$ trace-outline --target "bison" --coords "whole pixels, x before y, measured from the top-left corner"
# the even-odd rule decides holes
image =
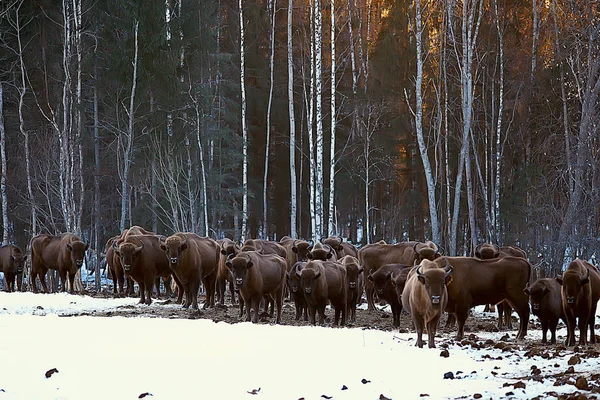
[[[306,262],[297,262],[287,274],[287,284],[293,300],[295,305],[296,314],[295,315],[295,320],[299,320],[302,315],[304,316],[304,320],[308,322],[308,318],[307,303],[304,294],[301,287],[300,280],[300,273],[306,264]]]
[[[556,331],[559,319],[562,319],[566,324],[566,319],[562,303],[561,292],[561,285],[555,279],[549,278],[543,278],[538,280],[531,285],[525,288],[524,291],[530,298],[531,309],[532,313],[538,317],[541,323],[543,336],[542,343],[547,343],[547,332],[550,328],[551,335],[550,344],[556,344]]]
[[[251,313],[251,308],[254,308],[254,315],[253,322],[258,323],[259,310],[261,299],[266,296],[272,297],[277,307],[277,312],[276,323],[280,324],[283,299],[283,291],[287,267],[285,259],[275,254],[263,254],[256,251],[243,251],[226,262],[227,267],[231,270],[235,279],[236,288],[240,291],[240,318],[243,314],[244,304],[247,303],[246,308],[246,321],[250,321]]]
[[[366,245],[359,250],[359,259],[364,270],[365,277],[374,272],[383,265],[388,264],[396,263],[408,265],[414,265],[414,262],[423,259],[428,259],[432,260],[439,256],[438,252],[432,252],[431,245],[435,246],[432,242],[423,243],[411,241],[394,244],[377,243]],[[373,298],[373,286],[371,281],[366,281],[366,291],[368,306],[368,310],[375,310],[375,304]]]
[[[67,275],[68,275],[70,286],[70,293],[74,294],[74,280],[77,272],[83,264],[86,251],[89,245],[85,243],[77,236],[71,233],[64,233],[58,236],[46,234],[41,234],[36,236],[31,239],[31,280],[33,292],[37,293],[36,277],[39,277],[44,292],[48,293],[45,277],[48,269],[57,270],[60,277],[62,292],[66,291]]]
[[[496,244],[482,243],[477,246],[475,250],[475,257],[482,259],[490,259],[509,256],[527,259],[527,255],[524,250],[516,246],[506,246],[500,247]],[[512,308],[504,301],[497,304],[498,312],[498,328],[501,329],[506,326],[509,330],[513,328],[511,318]],[[489,310],[493,312],[494,305],[489,305],[489,309],[486,305],[486,311]]]
[[[364,270],[360,265],[358,259],[350,255],[346,255],[339,260],[340,265],[341,264],[345,266],[347,278],[347,308],[348,316],[351,322],[356,322],[356,307],[360,303],[363,291],[364,291]]]
[[[307,261],[308,258],[307,255],[309,251],[310,243],[306,241],[299,239],[294,239],[288,236],[283,236],[278,243],[286,249],[286,261],[288,265],[288,271],[298,262],[303,261]]]
[[[464,325],[469,313],[470,308],[477,305],[496,304],[503,300],[507,300],[520,317],[520,325],[517,335],[517,339],[523,339],[526,335],[529,316],[529,298],[523,291],[529,281],[531,274],[531,264],[523,258],[509,257],[487,260],[482,260],[470,257],[448,257],[443,259],[439,258],[434,261],[443,269],[447,260],[454,269],[452,282],[448,287],[448,303],[445,311],[455,315],[458,325],[457,340],[462,340],[464,333]]]
[[[254,239],[247,239],[244,243],[240,251],[256,251],[262,254],[275,254],[285,259],[286,259],[287,255],[285,247],[278,243],[266,240]]]
[[[347,255],[352,256],[358,259],[358,252],[355,246],[348,242],[344,242],[342,237],[329,237],[327,238],[322,238],[321,241],[322,243],[330,246],[335,252],[338,260]]]
[[[313,325],[316,325],[316,313],[319,312],[319,324],[324,324],[326,304],[328,299],[335,310],[334,326],[339,324],[341,315],[341,325],[344,326],[346,322],[347,298],[347,281],[345,267],[337,262],[316,260],[312,260],[300,271],[297,274],[301,280],[301,284],[308,306],[310,321]]]
[[[118,235],[110,238],[105,245],[106,262],[112,277],[113,283],[113,294],[124,293],[125,274],[119,258],[115,253],[113,247],[114,241],[119,239],[122,236]],[[126,294],[132,296],[134,290],[133,281],[129,276],[126,280],[127,284]]]
[[[452,280],[453,268],[446,259],[446,267],[442,269],[434,262],[426,259],[409,274],[402,296],[402,302],[410,314],[417,332],[417,337],[416,346],[423,348],[422,334],[426,326],[428,335],[428,348],[435,348],[435,336],[439,320],[448,302],[448,291],[447,286]]]
[[[577,318],[580,335],[579,340],[579,345],[585,345],[587,342],[587,327],[590,326],[590,343],[595,344],[596,342],[594,329],[597,304],[600,297],[600,274],[596,268],[587,262],[579,259],[572,261],[563,274],[556,277],[556,281],[561,285],[561,297],[568,331],[566,345],[571,346],[575,345],[575,325]]]
[[[171,275],[170,263],[161,247],[160,237],[156,235],[137,235],[127,234],[123,240],[118,243],[114,240],[113,248],[124,270],[126,275],[131,277],[138,284],[140,292],[140,304],[145,304],[149,305],[153,302],[151,298],[153,291],[156,276],[165,277]],[[176,275],[174,279],[177,285],[179,293],[178,303],[183,296],[183,288]]]
[[[373,273],[370,274],[367,279],[373,283],[375,291],[380,300],[385,300],[391,307],[393,318],[393,327],[398,328],[400,324],[400,315],[402,311],[401,295],[396,292],[396,287],[394,283],[394,278],[403,274],[405,282],[407,273],[413,267],[402,264],[386,264]],[[401,293],[404,286],[404,283],[399,292]]]
[[[27,257],[21,250],[18,246],[11,244],[0,246],[0,272],[3,272],[7,284],[6,291],[11,292],[15,291],[15,280],[16,282],[18,291],[22,291],[22,277]]]
[[[201,237],[194,233],[176,233],[161,242],[160,247],[165,253],[173,274],[178,278],[184,290],[186,297],[183,307],[187,308],[191,305],[193,309],[198,309],[197,297],[201,281],[206,289],[206,299],[203,308],[214,306],[214,299],[220,255],[220,247],[216,241],[207,237]]]
[[[220,247],[220,255],[217,278],[217,295],[219,303],[222,307],[224,304],[225,294],[227,283],[229,283],[229,287],[231,298],[231,303],[234,304],[236,303],[235,299],[234,280],[232,273],[226,265],[227,258],[235,256],[240,250],[238,245],[230,239],[226,238],[217,241]]]

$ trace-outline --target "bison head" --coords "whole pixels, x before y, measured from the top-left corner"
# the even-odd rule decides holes
[[[498,258],[500,254],[500,250],[498,246],[494,244],[483,243],[478,245],[475,250],[475,257],[482,259],[491,259]]]
[[[89,245],[79,240],[74,241],[66,245],[68,251],[69,251],[72,262],[78,269],[83,265],[83,263],[85,256],[85,251],[88,249]]]
[[[562,276],[558,275],[556,279],[561,286],[562,295],[566,302],[566,307],[575,307],[576,305],[577,299],[584,289],[584,285],[589,284],[589,271],[586,267],[583,277],[579,271],[571,270],[567,270]]]
[[[290,292],[294,293],[298,293],[301,289],[300,274],[299,274],[304,267],[306,263],[304,262],[297,262],[287,274],[287,281]]]
[[[235,279],[235,285],[238,289],[244,286],[247,280],[247,274],[248,270],[254,266],[254,264],[251,259],[249,255],[245,254],[240,254],[230,258],[226,261],[226,265],[232,273]]]
[[[534,315],[537,315],[541,309],[541,305],[544,300],[545,296],[551,291],[543,282],[536,282],[530,286],[529,285],[522,291],[530,297],[531,308]]]
[[[427,268],[422,272],[422,268],[427,266],[428,260],[424,260],[424,265],[417,268],[416,272],[419,282],[425,286],[425,289],[431,301],[431,304],[435,307],[439,307],[443,297],[447,296],[447,290],[446,285],[451,281],[452,277],[453,268],[446,259],[447,266],[443,269],[436,266]]]
[[[300,279],[300,285],[304,292],[308,296],[313,295],[316,291],[317,284],[318,280],[322,275],[320,269],[309,268],[305,268],[300,271],[295,272]]]
[[[27,258],[27,256],[22,254],[21,251],[16,250],[12,252],[11,256],[11,260],[12,266],[14,269],[14,273],[17,274],[22,274],[24,270],[24,266]]]
[[[374,288],[376,292],[380,297],[385,293],[387,285],[391,285],[391,278],[392,274],[388,270],[387,272],[381,271],[377,271],[374,273],[369,275],[368,279],[373,282]]]
[[[360,275],[364,271],[362,267],[360,267],[357,263],[353,262],[348,262],[350,263],[345,263],[347,279],[348,287],[351,290],[355,290],[358,288],[358,284]]]
[[[236,255],[239,251],[238,245],[236,243],[229,239],[225,239],[221,244],[221,249],[220,251],[222,255],[228,256],[232,254]]]
[[[177,236],[172,236],[161,242],[160,247],[165,253],[169,261],[170,269],[174,269],[178,266],[181,257],[181,253],[188,248],[187,240],[181,240],[181,238]]]
[[[241,249],[241,251],[256,251],[260,252],[262,250],[262,246],[260,242],[256,240],[252,239],[247,239],[244,243]]]
[[[143,244],[139,246],[129,242],[124,242],[119,245],[115,250],[116,253],[124,270],[127,272],[131,270],[135,260],[139,255],[144,247]]]
[[[300,261],[305,261],[308,259],[307,255],[309,251],[310,244],[308,242],[301,240],[295,240],[292,247],[292,251],[296,254],[297,254],[297,260]]]
[[[334,256],[334,252],[330,245],[322,244],[321,242],[317,242],[315,245],[309,248],[309,252],[307,254],[307,258],[311,260],[317,260],[326,261]]]

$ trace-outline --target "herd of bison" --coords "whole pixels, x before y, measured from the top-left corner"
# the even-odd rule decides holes
[[[390,318],[380,322],[400,329],[400,315],[403,309],[407,311],[417,334],[416,346],[423,347],[422,333],[427,332],[427,345],[434,348],[436,331],[443,313],[447,311],[446,327],[457,325],[456,340],[462,340],[470,308],[479,305],[498,305],[498,327],[512,327],[511,312],[515,311],[519,318],[517,340],[526,337],[530,311],[539,318],[543,334],[542,343],[556,343],[556,328],[560,319],[567,325],[566,346],[575,346],[575,327],[579,327],[578,344],[596,343],[594,328],[597,303],[600,297],[600,273],[596,267],[580,259],[575,259],[561,275],[532,282],[531,266],[524,251],[518,247],[483,244],[478,246],[473,257],[447,257],[441,255],[433,242],[373,243],[359,249],[337,237],[324,238],[315,243],[285,236],[278,242],[250,238],[240,245],[228,239],[218,241],[191,233],[178,233],[167,237],[133,226],[107,241],[105,252],[107,265],[113,278],[115,295],[134,294],[134,281],[139,286],[140,303],[151,304],[155,286],[160,296],[159,279],[163,279],[168,296],[173,286],[179,304],[197,309],[200,286],[204,286],[204,310],[225,310],[233,306],[239,306],[239,318],[255,322],[268,316],[281,324],[284,301],[294,304],[293,320],[324,324],[327,304],[331,305],[333,325],[357,324],[357,308],[365,291],[368,310],[376,310],[376,301],[389,304],[392,312]],[[29,286],[34,293],[38,292],[38,279],[44,292],[49,293],[45,277],[48,269],[57,270],[62,290],[73,291],[75,275],[83,264],[88,245],[73,233],[57,235],[39,234],[31,240]],[[0,248],[0,272],[4,273],[8,291],[20,290],[24,267],[28,256],[17,246],[5,245]]]

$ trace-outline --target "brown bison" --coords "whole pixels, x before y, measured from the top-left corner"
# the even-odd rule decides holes
[[[308,321],[308,317],[307,304],[300,282],[300,273],[306,264],[306,262],[299,262],[295,263],[291,270],[287,274],[287,284],[290,293],[295,305],[296,314],[295,315],[295,320],[299,320],[302,315],[305,321]]]
[[[257,324],[258,320],[260,303],[263,297],[267,296],[273,299],[277,307],[277,312],[276,323],[280,324],[283,299],[283,291],[287,267],[285,259],[275,254],[263,254],[256,251],[243,251],[226,262],[227,267],[231,270],[234,276],[236,287],[239,291],[240,295],[240,318],[243,314],[244,305],[246,302],[246,321],[250,321],[251,311],[251,307],[255,309],[253,322]]]
[[[406,277],[412,266],[409,266],[401,264],[386,264],[373,273],[366,278],[373,283],[375,291],[380,300],[386,301],[391,307],[393,318],[393,327],[398,328],[400,324],[400,315],[402,311],[401,295],[397,293],[393,278],[402,275],[403,271],[407,271],[403,274],[405,283]],[[404,284],[402,284],[402,289],[398,290],[401,294],[404,287]]]
[[[119,243],[113,241],[113,248],[124,270],[126,275],[131,277],[138,284],[140,292],[140,299],[139,303],[150,305],[152,301],[151,297],[152,295],[156,277],[167,277],[171,275],[170,263],[160,245],[160,237],[156,235],[137,235],[127,234],[123,240]],[[183,288],[176,275],[175,279],[179,292],[179,303],[183,295]]]
[[[347,308],[348,316],[351,322],[356,322],[356,308],[360,303],[364,289],[364,271],[356,257],[350,255],[346,255],[339,260],[339,263],[345,266],[347,278]]]
[[[220,247],[216,241],[207,237],[201,237],[194,233],[176,233],[161,242],[160,247],[166,254],[172,273],[176,276],[183,287],[186,298],[183,307],[187,309],[190,305],[194,309],[198,309],[197,297],[201,281],[206,289],[206,299],[203,308],[214,306],[214,299],[220,255]]]
[[[561,289],[562,305],[564,310],[568,332],[566,345],[571,346],[575,345],[575,326],[577,318],[580,333],[579,342],[580,346],[587,344],[587,330],[588,324],[590,329],[590,343],[596,343],[594,327],[597,304],[600,297],[600,274],[596,268],[587,262],[579,259],[572,261],[563,274],[556,277],[556,281],[562,286]]]
[[[227,259],[235,256],[240,251],[239,247],[235,242],[228,238],[227,238],[216,241],[220,247],[220,255],[217,278],[217,295],[219,304],[223,306],[224,304],[226,287],[228,282],[232,305],[236,303],[235,298],[234,278],[226,263]]]
[[[113,294],[120,294],[124,293],[125,274],[119,258],[115,253],[113,247],[114,241],[119,239],[121,235],[112,237],[108,240],[105,246],[106,261],[113,281]],[[127,284],[126,294],[132,296],[134,290],[133,281],[129,276],[126,280]]]
[[[345,268],[339,263],[330,261],[312,260],[300,271],[296,274],[300,277],[302,287],[308,306],[310,321],[314,326],[316,323],[316,313],[319,312],[319,324],[324,324],[327,300],[329,300],[335,311],[334,325],[338,325],[341,315],[341,325],[344,326],[346,322],[347,296],[347,281]]]
[[[428,334],[428,348],[435,348],[435,336],[439,320],[448,302],[448,291],[447,286],[452,280],[453,267],[446,262],[446,267],[442,269],[434,262],[424,259],[409,275],[402,296],[402,303],[409,312],[417,332],[417,337],[416,346],[423,348],[422,334],[426,326]]]
[[[46,234],[41,234],[32,238],[31,243],[31,281],[33,292],[37,293],[36,277],[39,277],[44,292],[48,293],[45,277],[48,269],[57,270],[60,277],[62,292],[66,291],[67,275],[68,275],[70,286],[70,293],[74,294],[74,280],[77,272],[83,264],[88,244],[84,243],[79,237],[71,233],[64,233],[58,236]]]
[[[529,298],[523,291],[529,281],[531,274],[531,266],[526,259],[514,257],[507,257],[489,260],[482,260],[470,257],[447,257],[434,260],[443,269],[447,260],[454,269],[452,282],[448,287],[448,304],[445,311],[455,315],[458,325],[458,332],[456,338],[462,340],[464,332],[464,325],[470,310],[473,306],[488,304],[496,304],[503,300],[507,300],[520,317],[520,325],[517,335],[517,339],[523,339],[526,335],[529,316]]]
[[[283,236],[278,243],[286,249],[286,261],[288,264],[288,271],[298,262],[308,260],[307,255],[309,251],[310,243],[306,241],[299,239],[294,239],[288,236]]]
[[[555,279],[549,278],[542,278],[533,283],[532,285],[525,288],[524,292],[529,295],[532,313],[538,317],[541,323],[543,332],[542,343],[547,343],[547,332],[550,328],[551,335],[550,344],[556,344],[556,329],[560,318],[566,323],[566,319],[562,304],[561,291],[561,285]]]
[[[15,291],[15,280],[17,283],[17,287],[18,291],[22,291],[22,278],[27,256],[23,254],[21,250],[18,246],[10,244],[0,246],[0,272],[3,272],[7,284],[6,291],[11,292]]]
[[[344,242],[342,237],[329,237],[327,238],[322,238],[321,241],[322,243],[330,246],[336,253],[338,260],[347,255],[352,256],[358,259],[358,251],[355,246],[348,242]]]
[[[370,244],[363,247],[358,252],[360,262],[364,269],[365,277],[374,272],[383,265],[388,264],[397,263],[407,265],[414,265],[414,262],[423,259],[428,259],[432,260],[439,256],[436,245],[436,251],[433,253],[431,245],[435,246],[432,242],[423,243],[411,241],[412,242],[404,242],[396,244],[384,244],[380,243]],[[373,286],[371,281],[366,281],[366,292],[369,310],[375,310],[375,304],[373,298]]]
[[[337,254],[332,247],[326,244],[322,244],[321,242],[318,242],[308,248],[307,258],[310,260],[331,261],[337,261]]]
[[[516,246],[506,246],[500,247],[495,244],[484,243],[478,245],[475,250],[475,257],[482,259],[489,259],[512,256],[527,259],[527,255],[524,250]],[[512,312],[512,308],[504,301],[497,304],[498,312],[498,328],[502,329],[505,327],[509,329],[513,329],[511,316]],[[494,311],[494,305],[486,305],[486,311]]]

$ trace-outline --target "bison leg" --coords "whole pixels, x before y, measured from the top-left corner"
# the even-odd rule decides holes
[[[588,318],[580,316],[578,320],[579,334],[580,332],[579,343],[581,345],[585,345],[587,342],[587,336]]]
[[[542,334],[543,334],[541,343],[545,344],[547,343],[547,339],[548,325],[549,325],[547,320],[544,319],[540,321],[542,326]]]
[[[226,288],[226,281],[224,278],[220,277],[217,280],[216,290],[219,304],[222,306],[224,305],[224,300]]]
[[[283,304],[284,292],[284,287],[286,286],[281,286],[275,293],[275,301],[277,309],[276,324],[280,324],[281,322],[281,317]]]
[[[235,305],[236,303],[235,297],[236,298],[235,294],[235,290],[233,282],[233,280],[232,279],[229,283],[229,287],[231,296],[231,303]]]
[[[324,306],[320,306],[317,308],[319,315],[319,323],[321,326],[324,325],[325,321],[325,306],[323,305]]]
[[[309,304],[307,307],[308,309],[309,318],[312,325],[316,325],[316,307],[313,306]]]
[[[530,315],[529,300],[528,296],[524,296],[516,297],[508,300],[506,306],[511,307],[516,311],[519,317],[519,328],[517,334],[517,339],[524,339],[527,334],[527,329]]]
[[[183,290],[181,291],[185,292],[185,299],[182,306],[183,308],[187,308],[191,305],[192,301],[190,289],[190,285],[189,281],[184,284],[183,285]]]
[[[391,306],[393,317],[393,328],[399,328],[400,324],[399,320],[400,316],[400,314],[399,305],[393,302],[392,301]]]
[[[589,321],[588,321],[590,332],[590,341],[588,341],[592,344],[596,344],[595,329],[595,319],[597,307],[597,302],[596,304],[592,304],[592,307],[589,316]]]
[[[565,344],[568,346],[574,346],[575,344],[574,332],[575,330],[575,318],[572,314],[571,312],[566,312],[566,322],[565,320],[567,327],[567,336]]]
[[[198,310],[198,293],[200,284],[199,280],[194,282],[190,282],[189,285],[189,290],[191,298],[191,305],[193,309]]]
[[[75,293],[74,288],[74,282],[76,273],[69,273],[70,292],[70,294],[74,294]]]
[[[47,270],[43,270],[38,273],[39,280],[40,278],[41,285],[44,292],[45,293],[49,293],[49,291],[46,282],[46,274]]]
[[[372,311],[376,310],[374,302],[374,288],[373,283],[372,283],[368,280],[366,280],[365,288],[368,306],[368,310]]]
[[[16,280],[17,278],[17,290],[20,292],[24,291],[22,289],[23,276],[22,274],[18,274]]]
[[[424,321],[422,317],[418,312],[414,312],[413,318],[413,322],[415,326],[417,334],[417,339],[415,345],[416,346],[420,348],[424,347],[423,346],[423,342],[422,337],[424,330]]]
[[[138,283],[140,295],[140,299],[138,303],[139,304],[144,304],[145,302],[146,290],[146,286],[143,280],[140,280]]]
[[[556,342],[556,331],[558,323],[558,319],[554,320],[550,320],[549,322],[549,326],[551,334],[550,344],[555,344]]]
[[[253,296],[255,297],[250,297],[246,305],[246,322],[251,321],[251,311],[253,307],[254,309],[254,322],[257,323],[258,321],[258,317],[261,298],[260,296]]]
[[[462,340],[464,335],[464,326],[469,314],[469,309],[460,309],[456,311],[455,315],[458,327],[458,331],[456,336],[456,340]]]
[[[341,313],[341,308],[338,306],[334,306],[334,321],[333,325],[336,326],[339,324],[340,315]]]
[[[239,299],[239,317],[240,319],[243,315],[244,307],[244,303],[245,303],[243,298],[240,294]]]
[[[154,280],[154,285],[156,289],[156,298],[159,299],[161,298],[160,283],[160,277],[156,277]]]
[[[209,305],[209,307],[214,307],[215,305],[216,280],[216,271],[213,272],[213,273],[206,278],[206,298],[207,302]]]
[[[66,292],[67,288],[67,272],[65,271],[59,271],[59,275],[61,287],[61,292]]]
[[[177,304],[181,304],[183,299],[184,292],[184,288],[183,285],[177,275],[173,274],[172,277],[172,278],[175,282],[177,287],[177,298],[176,302]]]
[[[295,309],[296,311],[295,315],[295,319],[297,322],[300,318],[302,313],[302,307],[300,303],[300,301],[296,301],[294,298]]]
[[[434,318],[430,321],[427,323],[428,339],[428,347],[431,348],[435,348],[435,339],[436,331],[440,316],[438,314],[438,316]]]
[[[170,299],[172,296],[173,298],[173,291],[171,287],[172,280],[172,276],[162,277],[165,287],[165,293],[167,298]]]

